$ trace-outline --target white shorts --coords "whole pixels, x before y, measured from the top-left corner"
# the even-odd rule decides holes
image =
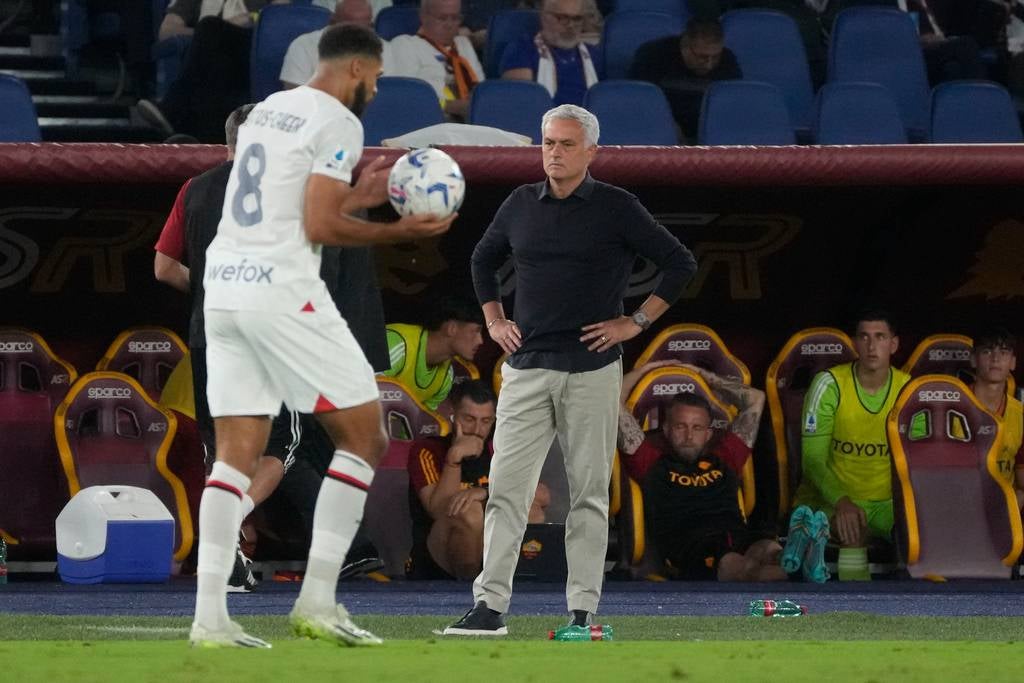
[[[345,321],[332,306],[329,310],[295,313],[268,313],[256,311],[206,310],[205,314],[208,376],[207,391],[211,416],[278,415],[282,402],[293,410],[306,413],[318,413],[360,405],[379,399],[379,393],[373,371]]]

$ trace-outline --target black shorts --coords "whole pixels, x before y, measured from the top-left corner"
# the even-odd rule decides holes
[[[279,459],[282,463],[286,472],[291,467],[296,455],[296,450],[299,446],[303,435],[303,425],[300,413],[291,411],[286,407],[282,406],[280,413],[272,420],[270,436],[267,447],[264,454]]]
[[[677,579],[716,581],[719,561],[725,555],[731,552],[744,553],[752,542],[749,530],[742,528],[716,529],[697,530],[681,538],[665,539],[659,545],[666,563],[677,572]]]

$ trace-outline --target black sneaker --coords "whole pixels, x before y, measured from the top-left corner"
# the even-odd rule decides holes
[[[572,610],[571,614],[571,618],[568,624],[570,626],[578,626],[583,627],[593,625],[592,613],[585,610]]]
[[[506,636],[508,632],[503,618],[502,613],[489,609],[484,601],[480,601],[458,621],[444,629],[443,634],[448,635],[481,636]]]
[[[240,545],[236,545],[236,553],[234,566],[227,583],[227,592],[236,593],[248,593],[255,589],[257,582],[251,570],[252,560],[245,556],[240,547]]]

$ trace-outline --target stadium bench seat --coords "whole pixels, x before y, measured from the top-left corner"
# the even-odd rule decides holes
[[[41,135],[36,110],[30,92],[23,81],[11,75],[0,74],[0,142],[10,143],[23,142],[41,142]]]
[[[914,377],[929,374],[947,375],[966,381],[972,374],[970,359],[974,341],[969,337],[957,334],[935,334],[925,338],[918,343],[901,369]]]
[[[258,102],[281,89],[280,73],[287,50],[293,40],[303,34],[326,27],[331,13],[323,7],[308,5],[286,4],[267,6],[261,11],[252,35],[250,59],[250,101]]]
[[[829,145],[897,144],[906,144],[908,140],[902,117],[895,101],[887,89],[876,83],[841,82],[824,84],[816,97],[813,125],[813,139],[816,144]]]
[[[790,119],[797,130],[804,131],[810,128],[813,97],[813,86],[806,52],[795,20],[782,12],[760,9],[737,9],[725,13],[721,18],[725,46],[734,53],[745,79],[772,83],[782,92],[790,114]]]
[[[588,89],[584,97],[583,106],[597,116],[601,126],[600,141],[602,145],[660,145],[673,146],[678,144],[679,138],[672,112],[664,93],[656,86],[647,82],[627,80],[607,80],[598,82]],[[644,126],[636,126],[637,111],[643,111]]]
[[[420,27],[419,7],[413,6],[389,6],[381,8],[375,19],[374,25],[375,31],[382,40],[388,41],[400,35],[415,35]]]
[[[662,367],[653,370],[642,377],[627,398],[626,405],[645,431],[659,430],[666,402],[676,393],[689,392],[703,396],[712,406],[712,427],[717,430],[725,430],[736,414],[736,409],[718,400],[711,389],[697,373],[686,368]],[[639,483],[629,477],[616,451],[610,490],[610,516],[615,518],[615,529],[618,535],[619,560],[622,565],[634,568],[642,574],[660,568],[660,562],[645,541],[649,531],[645,528],[643,498]],[[750,514],[756,501],[753,462],[749,457],[736,473],[740,481],[740,489],[737,504],[745,516]]]
[[[538,33],[540,26],[539,11],[524,9],[506,9],[494,13],[489,22],[486,44],[484,50],[484,58],[483,67],[487,78],[499,78],[500,63],[505,49],[508,45],[524,36],[533,36]]]
[[[976,578],[1010,578],[1023,546],[1020,514],[1012,486],[999,475],[997,458],[1003,428],[998,419],[984,408],[961,381],[944,375],[925,375],[911,381],[901,394],[886,423],[893,461],[893,489],[897,547],[911,577]]]
[[[169,329],[161,327],[136,327],[121,332],[110,345],[96,367],[96,371],[109,371],[122,373],[130,376],[139,383],[152,399],[159,400],[161,392],[172,372],[188,351],[187,347],[178,335]]]
[[[890,92],[898,106],[909,138],[914,142],[926,139],[929,126],[929,101],[930,93],[924,59],[916,26],[909,14],[894,8],[874,7],[851,7],[840,12],[836,18],[829,43],[828,82],[870,82],[882,85]]]
[[[90,486],[117,484],[136,486],[151,490],[163,502],[176,521],[174,558],[179,561],[188,556],[194,542],[194,528],[186,488],[179,474],[170,468],[168,458],[177,430],[177,420],[171,412],[160,407],[132,377],[120,372],[91,372],[78,379],[56,410],[53,423],[60,459],[68,485],[69,497]]]
[[[605,79],[623,79],[628,78],[636,51],[643,44],[668,36],[681,34],[687,19],[683,12],[675,13],[667,13],[652,11],[616,11],[606,17],[603,30],[601,45],[604,51]]]
[[[1017,143],[1024,142],[1019,116],[1011,96],[1004,87],[996,83],[985,81],[957,81],[940,84],[933,89],[931,97],[930,143]]]
[[[14,328],[0,328],[0,466],[0,534],[9,545],[9,558],[15,560],[52,560],[55,556],[55,536],[54,521],[68,499],[62,478],[53,430],[53,414],[78,375],[73,367],[55,355],[43,338],[31,331]]]
[[[681,323],[665,328],[652,340],[638,358],[634,366],[635,369],[650,361],[674,360],[704,368],[722,377],[739,381],[749,385],[751,378],[749,370],[741,360],[732,354],[720,336],[708,326],[690,323]]]
[[[772,146],[796,144],[795,132],[784,97],[776,86],[768,82],[734,80],[713,82],[706,90],[702,104],[698,126],[698,145],[768,145]]]
[[[364,145],[369,146],[380,146],[382,140],[400,136],[416,130],[443,123],[445,118],[436,94],[432,87],[422,79],[402,77],[381,77],[378,81],[378,93],[367,106],[362,118],[364,129]]]
[[[545,112],[553,107],[552,99],[547,90],[540,84],[530,81],[487,80],[480,83],[474,88],[470,98],[469,123],[477,125],[490,126],[530,137],[534,144],[539,144],[541,135],[541,120]]]
[[[383,414],[389,435],[389,450],[378,467],[367,498],[364,516],[365,530],[385,563],[384,572],[389,576],[404,576],[405,564],[412,546],[412,524],[408,496],[409,483],[407,467],[409,446],[414,439],[430,436],[446,436],[450,430],[449,422],[439,414],[426,407],[407,391],[401,383],[389,378],[377,377]]]
[[[835,328],[820,327],[804,329],[792,335],[769,366],[765,384],[774,440],[779,492],[778,514],[782,520],[787,520],[790,512],[792,496],[796,491],[801,479],[801,428],[804,397],[815,374],[839,364],[856,359],[853,343],[847,334]]]

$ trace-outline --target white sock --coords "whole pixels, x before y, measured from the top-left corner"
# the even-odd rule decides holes
[[[361,458],[351,453],[337,450],[321,486],[315,509],[312,539],[306,571],[297,603],[305,611],[320,613],[333,613],[336,608],[336,584],[342,564],[361,521],[368,490],[373,478],[374,470]]]
[[[255,502],[247,493],[243,495],[241,503],[241,513],[240,524],[252,513],[255,507]]]
[[[209,630],[221,630],[227,626],[229,619],[226,603],[226,585],[234,563],[242,500],[250,484],[250,479],[237,470],[219,460],[214,465],[201,498],[199,517],[199,539],[195,622]]]

